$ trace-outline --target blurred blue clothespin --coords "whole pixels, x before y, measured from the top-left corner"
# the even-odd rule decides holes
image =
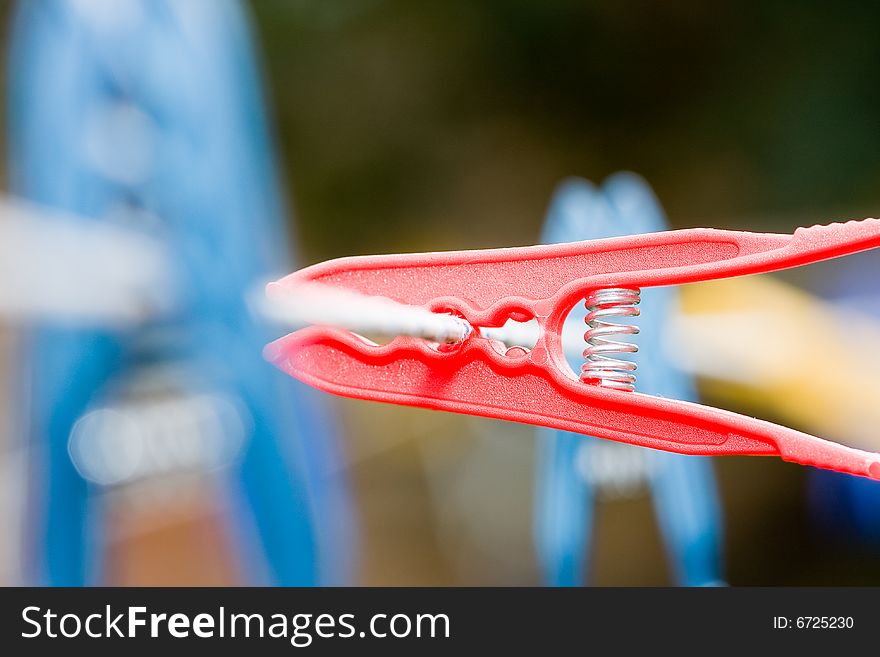
[[[690,586],[721,584],[721,517],[716,485],[710,460],[606,442],[572,433],[543,429],[539,430],[534,529],[538,555],[547,585],[579,586],[588,580],[587,563],[593,529],[593,511],[597,489],[614,489],[623,493],[645,482],[653,492],[654,507],[677,583]],[[623,173],[610,177],[600,190],[585,180],[573,179],[564,182],[554,195],[541,238],[544,243],[559,243],[667,230],[667,221],[648,184],[634,174]],[[637,364],[637,391],[680,399],[695,399],[693,382],[673,365],[664,349],[664,334],[677,299],[674,288],[646,288],[641,293],[641,317],[625,322],[638,325],[642,332],[632,341],[640,345],[640,352],[631,356]],[[569,361],[575,372],[581,371],[583,343],[573,346]],[[582,304],[574,309],[568,321],[583,322],[586,312]]]
[[[874,480],[819,469],[810,469],[808,477],[808,499],[820,526],[835,536],[854,535],[875,547],[880,547],[880,485]],[[833,268],[816,284],[821,295],[858,312],[880,317],[880,258],[874,250],[853,255],[835,262]]]
[[[162,239],[172,257],[176,309],[135,329],[43,325],[31,335],[29,350],[32,473],[36,480],[33,510],[32,582],[51,585],[98,584],[103,536],[98,488],[84,480],[73,466],[68,449],[73,426],[92,406],[106,401],[113,383],[148,365],[184,362],[215,390],[245,408],[247,431],[242,454],[226,478],[238,550],[248,582],[295,585],[345,581],[348,545],[347,494],[340,478],[317,479],[336,459],[333,419],[320,398],[263,362],[260,349],[272,336],[250,316],[244,299],[249,288],[262,279],[290,269],[281,196],[246,14],[236,0],[182,3],[165,0],[21,2],[14,17],[9,65],[9,154],[12,191],[41,205],[73,212],[84,221],[115,222]]]

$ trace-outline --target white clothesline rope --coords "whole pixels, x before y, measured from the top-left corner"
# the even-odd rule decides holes
[[[432,312],[424,308],[400,303],[384,297],[368,296],[318,283],[304,283],[283,290],[278,286],[270,286],[268,294],[256,303],[258,312],[275,323],[297,328],[312,324],[332,326],[349,330],[355,333],[373,336],[393,337],[398,335],[413,336],[440,343],[455,343],[464,340],[473,329],[467,320],[448,314]]]
[[[170,278],[171,264],[164,245],[145,234],[115,225],[113,221],[95,221],[0,194],[0,318],[10,322],[51,321],[80,325],[123,326],[141,323],[144,319],[166,311],[174,304],[173,286]],[[136,225],[140,217],[130,216],[132,211],[120,209],[118,219]]]
[[[507,346],[521,346],[531,349],[537,341],[540,330],[536,321],[522,322],[509,321],[501,327],[482,327],[476,329],[465,319],[449,314],[432,312],[424,308],[400,303],[384,297],[364,295],[351,291],[316,283],[303,283],[283,290],[280,286],[271,286],[267,295],[256,297],[254,304],[258,313],[275,324],[295,329],[310,325],[322,325],[345,329],[358,334],[388,338],[400,335],[417,337],[440,343],[458,343],[476,330],[484,337],[502,342]],[[584,347],[583,335],[586,328],[581,318],[572,318],[564,323],[563,344],[575,346],[579,355]]]

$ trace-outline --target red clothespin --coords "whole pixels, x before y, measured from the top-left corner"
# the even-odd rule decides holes
[[[382,346],[347,331],[317,325],[300,330],[267,345],[265,356],[285,372],[319,389],[349,397],[430,408],[534,424],[685,454],[712,455],[778,455],[785,460],[880,479],[880,454],[850,448],[758,419],[693,403],[650,396],[627,390],[630,377],[625,363],[607,354],[625,345],[608,340],[616,324],[592,324],[592,344],[580,379],[566,363],[561,337],[566,315],[579,300],[588,298],[594,317],[609,314],[628,315],[639,288],[701,281],[787,269],[880,246],[880,219],[798,228],[793,235],[702,229],[691,229],[566,244],[468,251],[341,258],[311,266],[270,285],[270,296],[305,282],[316,282],[463,317],[475,329],[462,341],[447,346],[414,338],[401,336]],[[505,346],[482,335],[480,329],[501,326],[510,318],[521,322],[536,318],[541,332],[533,348]]]

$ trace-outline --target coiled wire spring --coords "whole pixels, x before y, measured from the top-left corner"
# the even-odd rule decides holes
[[[625,288],[606,288],[592,291],[586,298],[585,305],[588,311],[585,320],[589,328],[584,334],[587,346],[583,353],[585,360],[580,377],[583,382],[624,391],[633,391],[635,387],[635,371],[637,366],[634,362],[620,358],[620,354],[636,353],[639,347],[635,344],[614,339],[619,336],[639,334],[639,328],[634,325],[622,324],[606,321],[611,317],[634,317],[640,314],[637,304],[640,300],[640,290]]]

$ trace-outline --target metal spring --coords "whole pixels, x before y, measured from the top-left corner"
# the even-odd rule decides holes
[[[635,344],[612,339],[621,335],[634,335],[640,332],[636,325],[619,324],[606,321],[608,317],[634,317],[640,314],[637,304],[640,300],[640,289],[608,288],[592,291],[586,298],[585,305],[588,311],[585,320],[589,328],[583,335],[588,345],[582,354],[586,360],[582,367],[581,378],[583,382],[624,391],[633,391],[635,387],[635,371],[637,366],[634,362],[615,357],[616,354],[636,353],[639,347]]]

